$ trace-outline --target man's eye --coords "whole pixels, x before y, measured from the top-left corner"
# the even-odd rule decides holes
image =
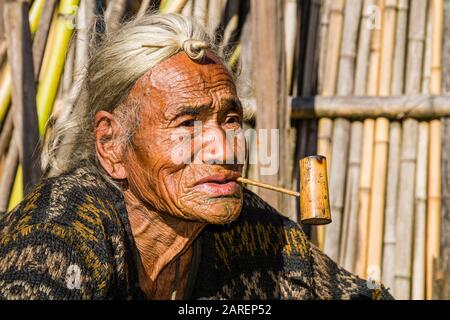
[[[230,124],[236,123],[240,123],[240,117],[238,116],[230,116],[226,119],[225,123]]]
[[[189,119],[191,120],[186,120],[179,124],[181,125],[178,126],[190,127],[194,126],[194,124],[195,120],[193,119]]]

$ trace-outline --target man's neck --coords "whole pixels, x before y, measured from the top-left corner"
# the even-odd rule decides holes
[[[186,221],[167,214],[162,214],[150,208],[141,202],[131,191],[127,190],[124,195],[132,232],[141,259],[143,270],[148,280],[154,283],[160,274],[166,266],[184,253],[190,246],[205,225],[204,223]]]

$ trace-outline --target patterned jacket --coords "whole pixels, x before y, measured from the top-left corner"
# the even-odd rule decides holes
[[[88,166],[83,166],[69,173],[44,180],[12,211],[2,215],[0,219],[0,299],[140,299],[144,296],[138,285],[137,262],[139,258],[133,239],[122,194]],[[281,215],[251,191],[245,189],[243,210],[236,222],[223,226],[209,226],[203,230],[194,244],[194,257],[191,264],[186,299],[391,299],[389,292],[385,288],[371,289],[365,281],[339,267],[329,258],[308,241],[299,225]]]

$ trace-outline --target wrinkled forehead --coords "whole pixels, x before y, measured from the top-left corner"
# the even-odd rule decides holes
[[[215,91],[227,92],[234,95],[236,92],[233,80],[227,69],[219,59],[209,52],[207,54],[201,62],[197,62],[190,59],[184,52],[180,52],[155,66],[140,78],[133,89],[134,93],[138,93],[135,90],[144,91],[148,94],[155,93],[162,94],[172,98],[176,96],[192,97],[199,96]]]

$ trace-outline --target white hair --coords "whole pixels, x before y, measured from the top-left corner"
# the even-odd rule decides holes
[[[103,110],[111,112],[119,106],[123,117],[119,116],[121,123],[128,131],[125,136],[123,143],[129,142],[139,124],[139,105],[125,101],[131,89],[138,79],[154,66],[177,53],[183,50],[192,60],[199,60],[203,58],[206,49],[213,51],[218,57],[222,58],[215,47],[213,38],[206,29],[193,19],[179,14],[150,14],[133,20],[122,25],[118,30],[106,35],[90,59],[80,93],[75,102],[73,110],[67,119],[55,124],[43,148],[42,165],[43,172],[50,176],[66,172],[76,167],[81,161],[86,160],[91,162],[100,168],[96,158],[94,138],[94,117],[97,112]]]

